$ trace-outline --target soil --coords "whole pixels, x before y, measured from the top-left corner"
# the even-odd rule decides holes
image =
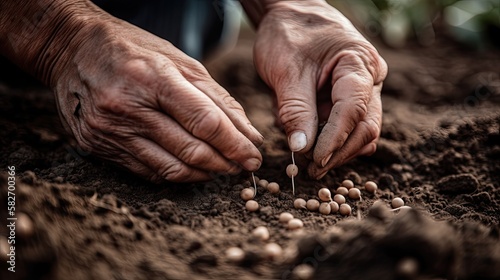
[[[46,88],[29,83],[16,72],[10,72],[0,84],[0,180],[1,222],[5,223],[7,216],[7,166],[16,166],[16,214],[26,213],[33,222],[34,232],[17,231],[16,239],[16,273],[10,273],[3,253],[0,269],[2,279],[297,279],[298,270],[306,265],[314,271],[313,279],[500,279],[500,94],[500,51],[471,52],[442,37],[431,48],[413,47],[396,50],[377,46],[391,69],[383,90],[384,118],[379,148],[373,156],[356,159],[330,172],[320,181],[313,181],[302,171],[297,178],[296,198],[315,198],[320,187],[326,186],[333,190],[345,179],[351,179],[362,189],[362,201],[347,199],[353,210],[352,216],[326,215],[294,208],[290,180],[284,172],[291,159],[285,136],[276,121],[271,92],[259,78],[252,65],[251,40],[243,37],[232,52],[208,64],[209,70],[222,85],[243,104],[251,120],[267,139],[261,148],[264,159],[262,167],[256,174],[260,178],[280,183],[281,192],[274,196],[259,186],[256,199],[261,205],[257,212],[248,212],[238,193],[251,182],[247,173],[232,177],[222,174],[209,183],[153,185],[118,167],[83,153],[61,126],[52,94]],[[304,222],[303,230],[291,231],[278,221],[278,215],[286,210]],[[284,250],[281,258],[269,258],[264,251],[264,245],[271,242],[279,244]],[[230,262],[224,252],[234,246],[242,248],[246,254],[242,261]],[[263,242],[252,237],[251,232],[256,226],[267,226],[271,238]],[[400,196],[411,209],[389,211],[390,200]],[[362,186],[368,179],[377,182],[380,189],[374,194],[367,193]],[[306,159],[297,156],[299,170],[306,170]],[[2,225],[0,233],[3,242],[10,232]]]

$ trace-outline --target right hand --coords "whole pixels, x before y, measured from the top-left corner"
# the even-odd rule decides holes
[[[210,180],[215,172],[238,173],[243,168],[249,171],[256,171],[261,166],[262,156],[256,147],[262,143],[263,137],[251,124],[240,105],[219,85],[212,78],[201,64],[183,53],[168,42],[123,21],[107,16],[99,23],[92,22],[85,30],[76,31],[79,44],[74,44],[65,50],[65,57],[70,57],[69,61],[58,62],[52,80],[61,117],[66,128],[72,132],[81,148],[101,158],[113,161],[154,182],[168,181],[187,182]]]

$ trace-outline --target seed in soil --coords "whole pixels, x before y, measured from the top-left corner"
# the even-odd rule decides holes
[[[236,247],[229,247],[225,252],[226,257],[229,261],[237,263],[238,262],[240,262],[244,259],[245,255],[244,251],[240,248]]]
[[[303,280],[311,280],[314,274],[314,268],[311,266],[307,264],[299,264],[293,269],[292,274],[294,277],[294,279]]]
[[[257,201],[253,200],[249,200],[247,201],[245,206],[248,211],[253,212],[257,211],[259,209],[259,205]]]
[[[404,202],[401,198],[397,197],[392,200],[391,205],[394,208],[398,208],[404,206]]]
[[[335,195],[333,200],[339,204],[340,205],[345,203],[346,201],[346,200],[344,196],[340,194],[337,194]]]
[[[270,259],[274,259],[275,260],[281,258],[283,255],[283,250],[280,245],[279,245],[275,243],[269,243],[265,245],[264,250],[265,256]]]
[[[329,189],[327,188],[321,188],[318,192],[318,197],[319,197],[321,201],[328,202],[332,200],[331,193]]]
[[[350,190],[349,188],[348,194],[349,198],[353,199],[358,200],[361,198],[361,193],[359,189],[357,188],[351,188]]]
[[[341,183],[343,187],[347,187],[345,188],[349,189],[354,187],[354,184],[352,180],[347,180],[349,179],[345,180]]]
[[[319,209],[320,203],[318,200],[314,199],[309,199],[306,204],[307,209],[310,211],[317,211]]]
[[[292,214],[288,212],[284,212],[282,213],[281,213],[279,217],[279,221],[282,223],[287,223],[294,218]]]
[[[336,191],[337,194],[340,194],[344,196],[348,195],[349,190],[345,187],[338,187]]]
[[[267,187],[269,183],[268,181],[264,179],[260,179],[258,182],[258,186],[262,187],[267,189]]]
[[[27,214],[23,213],[18,213],[17,216],[17,224],[16,231],[19,235],[20,236],[24,238],[28,238],[32,236],[34,232],[34,228],[33,223],[31,219]]]
[[[347,204],[341,204],[339,208],[340,215],[341,214],[345,216],[347,216],[351,214],[351,207]]]
[[[303,227],[303,223],[300,219],[294,218],[295,219],[291,219],[288,223],[288,228],[292,230],[294,230],[299,229]]]
[[[253,197],[254,199],[254,189],[250,188],[245,188],[240,192],[240,196],[243,200],[247,201],[252,199]]]
[[[325,202],[324,202],[320,204],[319,208],[319,212],[324,215],[329,215],[331,212],[331,207],[329,203]]]
[[[280,188],[279,184],[275,182],[272,182],[268,184],[267,188],[270,193],[275,194],[279,193],[280,192]]]
[[[365,184],[365,190],[371,193],[375,193],[377,191],[378,187],[376,183],[372,181],[367,181]]]
[[[294,204],[294,208],[299,209],[307,209],[306,206],[307,204],[305,200],[301,198],[297,198],[296,200],[295,198]]]
[[[256,238],[263,241],[268,240],[270,236],[269,231],[267,228],[268,227],[260,226],[259,226],[252,231],[252,235]]]
[[[339,210],[339,204],[337,202],[333,201],[329,203],[331,208],[331,212],[334,213],[338,212]]]
[[[418,261],[413,258],[409,257],[405,258],[400,261],[399,262],[397,266],[397,271],[401,276],[405,276],[405,278],[414,278],[418,273],[419,269],[419,265]]]

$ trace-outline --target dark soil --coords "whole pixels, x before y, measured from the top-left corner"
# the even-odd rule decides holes
[[[271,92],[258,77],[252,65],[251,42],[242,40],[232,53],[208,65],[216,79],[244,105],[251,119],[266,138],[262,151],[265,161],[256,176],[280,183],[282,191],[279,195],[272,195],[260,187],[256,199],[262,207],[255,214],[246,211],[238,193],[249,184],[249,174],[232,177],[221,174],[211,182],[204,184],[175,184],[153,185],[111,164],[93,158],[74,146],[74,142],[64,131],[59,121],[53,96],[46,88],[19,83],[0,82],[0,181],[1,221],[7,221],[7,166],[15,166],[17,175],[16,201],[17,213],[26,213],[33,220],[35,231],[31,236],[16,236],[16,273],[9,272],[3,255],[0,267],[0,279],[290,279],[295,265],[306,264],[315,268],[315,279],[500,279],[500,93],[500,52],[473,53],[447,41],[437,42],[433,47],[399,50],[379,49],[389,64],[390,72],[383,91],[384,123],[378,151],[371,157],[359,158],[331,172],[321,181],[313,181],[302,171],[297,179],[297,197],[312,198],[323,185],[335,189],[346,177],[361,185],[368,180],[376,181],[380,188],[374,196],[362,190],[363,202],[348,200],[354,211],[350,217],[333,214],[325,216],[315,212],[294,209],[290,181],[284,171],[291,160],[285,137],[275,121]],[[290,231],[278,222],[278,215],[286,210],[304,221],[304,231]],[[266,242],[276,242],[285,249],[284,258],[271,260],[262,253]],[[241,247],[247,254],[243,262],[231,263],[225,256],[225,250],[233,246]],[[267,226],[271,234],[270,241],[262,242],[251,237],[250,231],[260,225]],[[413,209],[390,212],[386,206],[393,197],[400,197]],[[305,159],[298,156],[299,170],[306,170]],[[0,235],[7,236],[6,226],[0,226]],[[385,202],[371,207],[377,199]]]

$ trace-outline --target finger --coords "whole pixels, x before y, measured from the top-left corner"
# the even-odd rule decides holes
[[[327,171],[343,164],[358,155],[365,154],[369,154],[374,152],[376,148],[376,143],[379,137],[381,126],[382,107],[381,103],[380,94],[381,85],[373,87],[374,95],[370,100],[368,107],[368,113],[365,119],[358,124],[343,146],[335,153],[324,167],[320,167],[314,164],[310,166],[309,171],[312,176],[319,179]]]
[[[115,159],[110,159],[113,161],[126,168],[139,176],[144,178],[152,182],[157,184],[161,183],[165,181],[165,179],[160,177],[160,176],[148,167],[143,164],[134,157],[129,155],[121,155],[120,157]]]
[[[177,83],[163,88],[158,98],[161,108],[171,116],[190,133],[197,138],[209,144],[223,155],[228,160],[237,162],[244,168],[249,171],[255,171],[260,167],[262,160],[261,154],[252,142],[236,128],[227,116],[212,100],[186,80],[181,77],[177,77]],[[179,104],[186,104],[180,107]]]
[[[373,79],[370,74],[364,67],[360,58],[350,57],[347,59],[341,60],[334,71],[332,81],[333,85],[332,92],[332,100],[333,106],[329,117],[319,136],[314,152],[314,162],[320,167],[325,167],[335,153],[342,147],[349,136],[357,126],[359,122],[365,119],[368,109],[368,104],[372,95],[373,87]],[[358,66],[353,68],[353,64]]]
[[[289,75],[295,77],[295,79],[290,79],[282,82],[275,88],[277,99],[280,120],[288,137],[288,141],[291,151],[304,153],[310,150],[314,144],[316,136],[318,124],[318,120],[316,102],[316,86],[315,77],[308,71],[304,71],[297,75]]]
[[[242,106],[223,88],[218,84],[212,80],[208,81],[202,81],[198,80],[192,82],[195,87],[207,94],[210,98],[228,117],[237,129],[251,141],[254,145],[258,146],[262,145],[264,138],[252,124],[246,115]]]
[[[136,129],[136,131],[146,138],[150,139],[159,145],[164,149],[187,165],[191,167],[209,172],[225,172],[234,175],[242,171],[237,164],[231,162],[225,158],[212,147],[206,143],[198,139],[189,133],[175,121],[166,115],[156,111],[149,112],[144,112],[141,116],[142,127]]]

